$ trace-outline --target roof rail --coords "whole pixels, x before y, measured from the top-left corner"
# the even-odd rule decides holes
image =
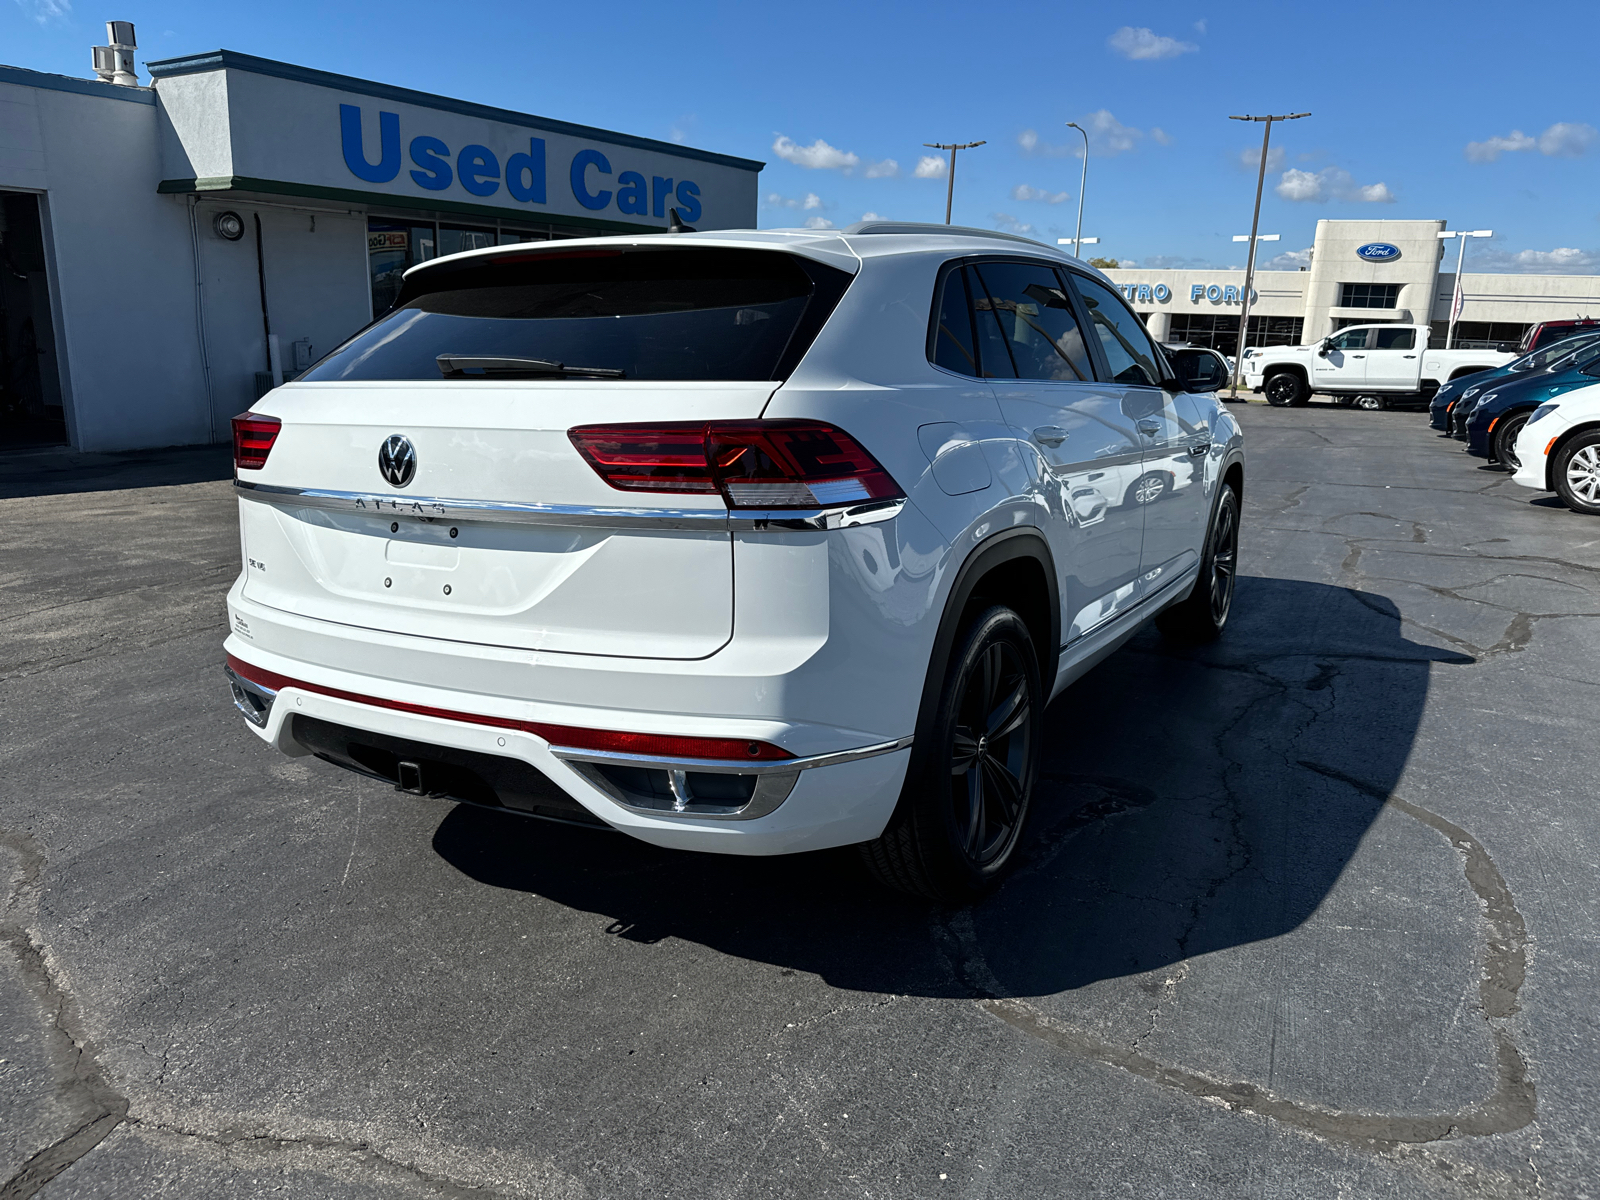
[[[895,222],[883,221],[860,221],[838,231],[843,235],[875,234],[918,234],[927,235],[942,234],[993,239],[1024,243],[1033,246],[1045,246],[1045,243],[1018,235],[992,230],[934,223]]]

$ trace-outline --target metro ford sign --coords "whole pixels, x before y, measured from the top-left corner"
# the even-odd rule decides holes
[[[1388,262],[1398,260],[1401,256],[1401,248],[1389,243],[1374,242],[1362,245],[1357,248],[1355,253],[1358,258],[1370,262]]]

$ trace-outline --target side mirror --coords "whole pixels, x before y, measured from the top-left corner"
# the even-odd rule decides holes
[[[1316,353],[1318,357],[1326,358],[1332,349],[1331,342],[1326,340],[1319,345]]]
[[[1229,373],[1223,361],[1209,351],[1195,347],[1168,351],[1168,356],[1177,373],[1177,377],[1168,389],[1190,392],[1208,392],[1228,385]]]

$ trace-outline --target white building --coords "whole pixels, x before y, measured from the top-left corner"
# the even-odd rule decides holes
[[[274,378],[269,345],[279,346],[279,372],[292,375],[387,309],[405,267],[440,254],[497,243],[665,229],[671,211],[696,228],[754,227],[761,163],[221,51],[148,64],[151,87],[84,80],[0,65],[0,447],[67,442],[80,450],[113,450],[226,441],[231,416],[247,408]]]
[[[1444,220],[1319,220],[1309,267],[1295,271],[1256,271],[1247,345],[1309,344],[1346,325],[1391,322],[1433,325],[1435,345],[1442,345],[1454,295],[1456,243],[1436,237],[1447,226]],[[1237,347],[1244,271],[1235,270],[1178,271],[1117,269],[1108,271],[1160,340],[1212,346],[1232,355]],[[1518,341],[1532,323],[1548,320],[1600,315],[1600,276],[1472,273],[1463,272],[1464,305],[1456,326],[1456,345],[1474,346]]]

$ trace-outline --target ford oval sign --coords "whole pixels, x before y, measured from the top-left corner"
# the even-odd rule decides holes
[[[1365,261],[1380,262],[1386,262],[1398,260],[1401,256],[1401,251],[1397,246],[1387,243],[1370,243],[1359,246],[1356,250],[1357,257]]]

